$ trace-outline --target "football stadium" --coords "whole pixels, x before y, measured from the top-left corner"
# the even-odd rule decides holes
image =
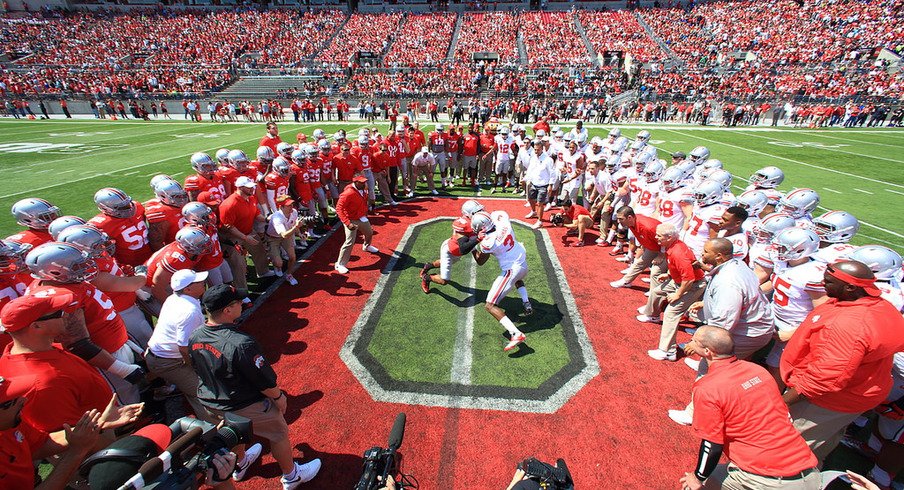
[[[432,1],[312,0],[6,0],[0,8],[0,206],[11,211],[0,223],[0,489],[278,488],[289,489],[899,489],[904,488],[904,218],[904,98],[902,4],[891,0]]]

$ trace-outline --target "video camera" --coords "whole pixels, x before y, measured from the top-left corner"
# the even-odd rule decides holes
[[[252,422],[248,419],[234,414],[226,413],[223,425],[218,429],[212,424],[195,418],[185,417],[179,419],[169,426],[172,433],[172,441],[162,454],[149,460],[135,460],[135,455],[121,454],[125,450],[117,449],[105,449],[93,455],[82,464],[81,470],[86,476],[92,466],[113,460],[124,461],[131,461],[140,466],[136,474],[123,483],[119,490],[136,490],[144,488],[172,490],[195,489],[204,483],[209,468],[214,468],[212,461],[216,455],[225,455],[237,445],[250,442],[252,433]]]
[[[395,420],[389,436],[387,449],[377,446],[373,447],[364,452],[364,465],[361,477],[354,490],[377,490],[383,487],[389,475],[395,476],[398,472],[398,464],[397,451],[402,443],[406,421],[406,413],[399,413]]]
[[[560,458],[556,461],[556,465],[552,465],[540,461],[535,458],[528,458],[518,465],[525,473],[525,477],[540,484],[541,488],[548,490],[574,490],[574,486],[571,475],[564,460]]]

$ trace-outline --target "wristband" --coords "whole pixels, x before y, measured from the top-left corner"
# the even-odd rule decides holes
[[[133,371],[139,367],[136,365],[124,363],[123,361],[118,360],[114,360],[111,366],[105,370],[119,377],[124,379]]]

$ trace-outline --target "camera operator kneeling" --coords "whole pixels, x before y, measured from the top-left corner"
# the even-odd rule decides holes
[[[283,474],[281,481],[284,489],[290,490],[314,478],[320,469],[321,461],[316,459],[302,465],[293,461],[288,429],[284,416],[287,405],[286,394],[278,388],[276,375],[268,361],[264,358],[260,347],[253,337],[241,331],[233,322],[242,314],[242,300],[247,297],[247,292],[225,284],[208,289],[203,295],[202,302],[208,316],[208,323],[194,331],[189,342],[192,364],[200,379],[198,399],[213,415],[223,417],[227,412],[251,419],[254,435],[269,440],[272,453]],[[260,456],[262,448],[258,443],[245,450],[244,445],[235,446],[238,463],[233,478],[237,481],[241,480],[253,462]]]

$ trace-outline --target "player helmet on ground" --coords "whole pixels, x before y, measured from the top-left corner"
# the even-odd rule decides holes
[[[665,170],[665,162],[662,160],[654,160],[646,164],[643,170],[643,176],[647,183],[652,183],[658,181],[662,177]]]
[[[181,210],[181,215],[187,224],[198,226],[206,226],[212,223],[213,219],[213,216],[211,208],[205,204],[200,202],[194,201],[184,205]]]
[[[224,148],[216,150],[215,156],[218,161],[221,165],[226,165],[228,162],[228,158],[229,150]]]
[[[649,131],[645,130],[642,130],[638,132],[636,136],[636,140],[640,141],[646,144],[649,142],[651,135]]]
[[[714,204],[720,201],[724,193],[724,190],[720,182],[712,180],[706,180],[698,184],[694,189],[693,197],[699,206],[706,206]]]
[[[60,209],[56,206],[43,199],[35,198],[28,198],[17,201],[11,208],[11,212],[19,225],[38,230],[46,230],[51,222],[59,217]]]
[[[698,146],[692,150],[688,156],[688,159],[696,165],[700,165],[704,163],[710,156],[710,152],[708,148],[704,146]]]
[[[673,166],[666,168],[662,175],[662,187],[667,192],[673,191],[681,187],[682,183],[685,179],[685,175],[683,169],[677,166]]]
[[[171,176],[164,174],[158,174],[151,178],[151,179],[149,183],[151,188],[154,189],[157,184],[158,183],[165,180],[176,180],[171,177]]]
[[[819,248],[819,238],[815,232],[811,230],[799,227],[791,227],[783,230],[774,236],[772,243],[775,248],[777,260],[788,261],[808,257],[816,252]]]
[[[51,242],[40,245],[27,254],[25,261],[32,275],[35,279],[54,281],[64,283],[80,283],[89,281],[97,275],[97,267],[94,261],[83,251],[74,245],[56,242]]]
[[[218,167],[208,154],[202,152],[198,152],[193,154],[190,160],[192,168],[199,174],[210,174],[215,173]]]
[[[812,222],[813,228],[821,241],[831,243],[848,243],[858,231],[860,226],[859,222],[856,217],[851,214],[844,211],[829,211],[820,216],[814,218]]]
[[[324,130],[318,128],[313,131],[312,135],[315,140],[315,141],[323,139],[327,138],[326,137]]]
[[[495,227],[493,221],[490,215],[484,211],[480,211],[472,216],[471,223],[472,230],[476,233],[490,233]]]
[[[288,162],[282,157],[278,157],[280,158],[275,159],[272,165],[272,169],[282,176],[285,177],[290,176],[291,168]],[[295,151],[300,151],[299,149]]]
[[[849,258],[863,263],[869,267],[873,272],[878,280],[887,281],[895,280],[900,281],[902,273],[902,256],[890,248],[878,245],[866,245],[857,248],[850,254]]]
[[[820,202],[820,198],[817,192],[808,188],[800,188],[792,191],[781,198],[776,209],[795,218],[802,218],[816,209]]]
[[[756,190],[749,190],[744,192],[737,197],[737,205],[743,208],[747,211],[749,216],[758,217],[768,204],[768,197],[762,191]]]
[[[621,137],[621,130],[618,128],[614,128],[608,132],[608,137],[611,138],[617,139],[617,138]]]
[[[97,207],[103,214],[116,218],[131,218],[136,213],[136,205],[130,196],[121,190],[114,188],[103,188],[96,192],[94,196],[94,201]]]
[[[180,208],[186,204],[190,200],[189,196],[179,183],[173,180],[165,180],[158,183],[154,188],[154,193],[159,201],[167,205]]]
[[[470,218],[479,212],[484,211],[484,206],[476,200],[468,200],[463,203],[461,210],[463,216]]]
[[[722,186],[723,192],[727,192],[730,191],[732,182],[732,176],[729,172],[722,169],[716,169],[710,172],[706,178],[706,180],[713,180],[720,183]]]
[[[331,147],[328,141],[324,139],[318,142],[318,146],[320,151],[324,153],[328,153],[331,151]]]
[[[75,246],[87,253],[90,258],[95,259],[102,256],[105,252],[111,256],[115,253],[115,242],[105,233],[89,225],[78,225],[69,227],[62,231],[59,235],[57,241],[61,243],[67,243]]]
[[[795,226],[795,219],[786,214],[776,212],[768,215],[761,219],[753,228],[753,233],[758,243],[771,243],[776,234],[785,229],[790,228]]]
[[[25,257],[31,247],[16,242],[0,240],[0,275],[16,274],[27,270],[25,262]]]
[[[53,240],[56,241],[59,233],[70,226],[83,225],[87,223],[82,217],[68,215],[66,216],[62,216],[52,221],[47,229]]]
[[[773,189],[778,187],[784,180],[784,174],[782,170],[774,166],[768,166],[759,170],[752,174],[749,181],[755,188],[768,189]]]
[[[269,146],[261,146],[257,149],[256,154],[257,160],[267,165],[272,163],[276,156],[273,151]]]
[[[201,255],[211,251],[211,240],[209,235],[200,228],[195,226],[185,226],[176,233],[175,240],[189,255]]]

